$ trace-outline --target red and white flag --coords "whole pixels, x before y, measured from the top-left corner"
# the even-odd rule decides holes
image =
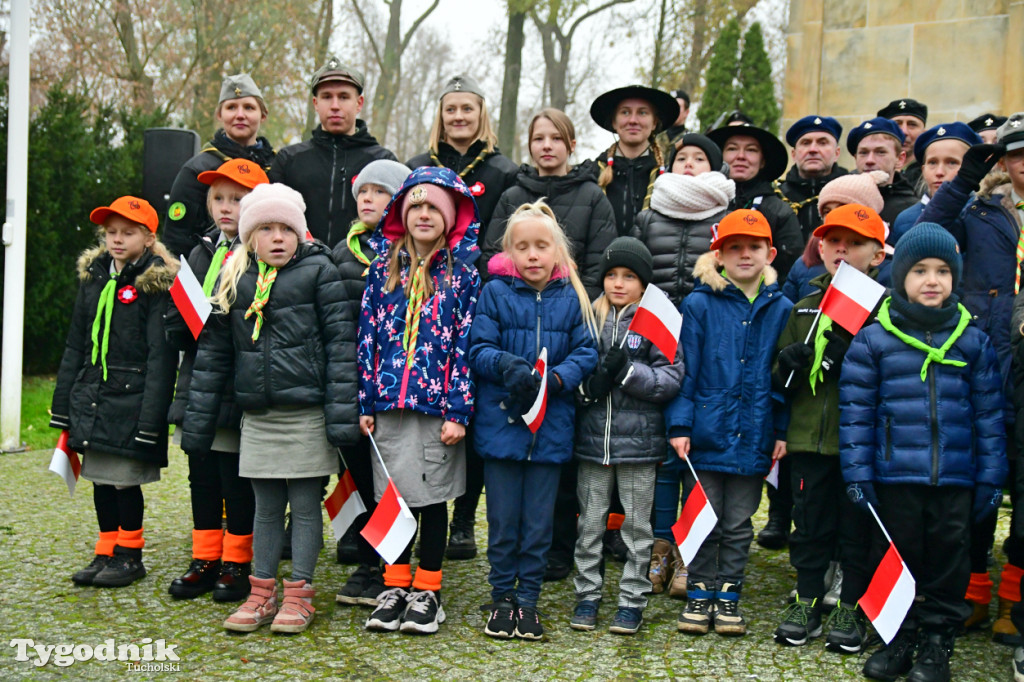
[[[631,331],[651,341],[670,362],[674,361],[682,324],[682,315],[669,298],[661,289],[653,285],[648,285],[627,331]]]
[[[779,484],[780,460],[773,460],[772,465],[764,480],[778,490]]]
[[[61,476],[69,489],[69,494],[73,495],[81,468],[81,463],[78,453],[68,446],[69,433],[67,430],[62,430],[50,462],[49,470]]]
[[[535,364],[534,371],[536,371],[541,378],[541,382],[538,394],[532,406],[522,417],[531,432],[536,433],[542,425],[546,410],[547,396],[547,347],[541,349],[540,354]]]
[[[827,316],[852,334],[857,333],[885,293],[885,287],[854,267],[842,261],[822,299],[820,307],[822,314]]]
[[[170,289],[170,293],[175,304],[195,339],[197,339],[212,311],[212,306],[203,292],[202,285],[189,266],[186,259],[183,255],[180,260],[181,267]]]
[[[367,511],[363,501],[357,490],[352,476],[349,470],[341,474],[333,491],[324,501],[335,537],[340,539],[359,515]]]
[[[388,564],[394,564],[415,534],[417,527],[417,522],[389,476],[387,488],[373,513],[360,533]]]
[[[898,631],[915,597],[915,580],[896,549],[895,545],[890,541],[888,550],[876,570],[866,592],[859,600],[859,604],[881,638],[889,644]]]
[[[694,488],[689,495],[678,520],[672,527],[673,535],[684,563],[688,564],[692,561],[703,542],[714,528],[718,519],[708,499],[702,486],[698,480]]]

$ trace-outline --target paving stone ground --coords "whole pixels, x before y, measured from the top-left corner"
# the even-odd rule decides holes
[[[146,579],[121,589],[78,588],[68,579],[71,573],[89,562],[96,536],[90,484],[83,480],[71,500],[61,479],[46,471],[51,452],[33,452],[0,456],[0,679],[116,679],[240,680],[345,679],[355,680],[662,679],[689,680],[858,680],[865,656],[842,657],[826,651],[821,640],[801,648],[784,648],[771,642],[771,633],[794,579],[786,552],[772,552],[753,545],[742,607],[751,625],[744,638],[690,637],[676,632],[675,620],[684,603],[659,595],[652,597],[641,632],[632,638],[612,635],[605,630],[613,615],[619,567],[610,563],[599,630],[584,634],[568,628],[574,598],[570,580],[546,584],[540,603],[548,635],[545,642],[495,641],[482,634],[484,616],[479,607],[489,601],[486,558],[445,564],[444,607],[449,618],[435,637],[369,633],[362,627],[369,609],[337,605],[333,597],[352,568],[333,561],[334,538],[327,537],[317,572],[316,623],[305,633],[294,636],[273,635],[266,629],[243,636],[226,633],[219,625],[232,608],[204,598],[176,603],[166,592],[168,585],[189,563],[191,521],[184,456],[175,448],[162,482],[146,485]],[[8,643],[20,637],[44,644],[101,644],[108,638],[120,645],[162,639],[177,649],[179,671],[129,671],[124,663],[92,660],[61,667],[16,660],[17,649]],[[991,643],[983,631],[959,638],[953,664],[954,680],[1011,680],[1011,648]],[[998,539],[1007,533],[1009,509],[1001,510]],[[477,522],[478,543],[487,538],[482,507]],[[767,504],[764,499],[754,525],[763,526]],[[281,575],[287,576],[288,562],[283,562]]]

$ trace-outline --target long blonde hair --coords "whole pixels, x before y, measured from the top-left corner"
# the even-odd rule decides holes
[[[485,100],[475,93],[471,93],[476,97],[480,108],[480,120],[478,133],[474,142],[481,139],[486,143],[483,151],[488,153],[493,152],[497,144],[497,136],[494,132],[491,124]],[[436,152],[439,148],[439,143],[444,141],[444,131],[442,117],[444,96],[438,102],[437,112],[431,128],[429,139],[429,147]]]
[[[247,241],[239,244],[233,249],[232,254],[223,267],[219,276],[219,281],[216,292],[210,299],[216,312],[220,314],[227,314],[237,297],[237,284],[250,265],[250,259],[249,252],[254,249],[253,243],[256,237],[256,230],[252,230]]]
[[[570,282],[578,297],[585,325],[594,337],[598,338],[600,332],[589,297],[579,277],[577,265],[572,257],[568,240],[553,211],[542,198],[535,202],[522,204],[509,219],[502,240],[502,250],[511,257],[512,249],[512,235],[515,225],[526,220],[535,220],[543,224],[549,229],[555,248],[555,268],[563,267],[567,269]]]
[[[410,259],[410,271],[406,282],[403,288],[406,298],[410,297],[414,274],[413,269],[416,265],[413,261],[416,253],[415,244],[410,233],[406,231],[401,237],[393,241],[388,253],[388,276],[384,286],[384,292],[391,293],[401,282],[402,259],[401,250],[405,249]],[[428,254],[424,257],[420,266],[423,270],[424,293],[426,298],[430,298],[434,292],[433,279],[429,275],[430,266],[436,253],[441,249],[446,247],[446,234],[442,232],[432,245]],[[450,283],[453,266],[451,248],[446,251],[447,262],[446,276],[446,286]]]

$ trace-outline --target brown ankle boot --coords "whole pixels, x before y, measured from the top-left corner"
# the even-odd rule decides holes
[[[992,626],[992,641],[1011,646],[1018,646],[1021,642],[1020,634],[1010,618],[1010,611],[1016,602],[1000,596],[998,599],[997,617]]]
[[[284,580],[284,597],[280,608],[271,626],[272,632],[287,633],[296,633],[303,632],[313,620],[315,613],[315,609],[312,604],[312,599],[315,595],[315,589],[304,580],[296,581]]]
[[[666,585],[670,579],[670,560],[672,547],[672,543],[662,538],[656,538],[653,545],[649,571],[649,579],[652,585],[652,594],[659,594],[664,591]]]
[[[671,582],[669,588],[669,595],[674,598],[680,598],[685,599],[687,596],[687,585],[688,571],[686,566],[682,559],[677,546],[673,545],[671,562],[672,576]]]
[[[223,625],[228,630],[240,632],[252,632],[265,624],[273,621],[278,611],[275,579],[260,579],[250,575],[249,580],[251,588],[248,600],[226,619]]]

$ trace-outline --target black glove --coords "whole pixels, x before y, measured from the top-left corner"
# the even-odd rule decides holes
[[[551,396],[556,396],[562,391],[563,387],[559,377],[552,371],[550,369],[547,373],[547,393]],[[540,381],[537,385],[539,390]],[[536,396],[536,390],[533,395]]]
[[[615,385],[614,379],[605,371],[603,367],[599,367],[585,382],[585,391],[586,397],[592,400],[600,400],[607,396]]]
[[[838,372],[844,357],[849,348],[849,343],[842,338],[834,331],[828,330],[822,334],[828,341],[823,352],[821,367],[827,373]]]
[[[801,342],[796,342],[785,347],[778,353],[778,363],[780,371],[786,376],[791,372],[797,372],[807,368],[813,356],[813,349],[808,345]]]
[[[1005,146],[996,144],[977,144],[970,147],[965,154],[962,159],[958,177],[967,182],[971,189],[975,191],[979,189],[982,180],[1005,153]]]
[[[611,378],[618,378],[627,368],[629,361],[628,353],[623,347],[615,345],[609,350],[601,364],[601,369]]]
[[[530,391],[535,391],[535,380],[532,367],[523,359],[516,356],[510,356],[515,359],[508,363],[506,367],[502,370],[503,374],[503,382],[506,388],[511,394],[519,396]]]

